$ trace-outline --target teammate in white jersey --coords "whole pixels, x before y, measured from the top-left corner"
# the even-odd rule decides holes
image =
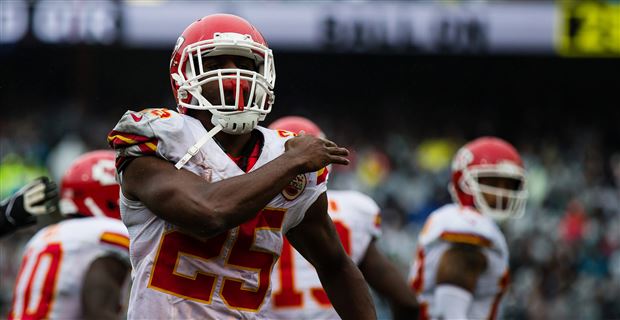
[[[28,243],[25,249],[15,287],[13,301],[9,319],[119,319],[122,305],[122,290],[124,281],[128,280],[129,266],[128,248],[129,242],[127,230],[121,221],[118,203],[119,187],[115,180],[114,167],[114,153],[109,150],[91,152],[83,155],[74,162],[65,174],[61,183],[61,208],[62,214],[75,217],[49,226],[39,231]]]
[[[273,54],[257,29],[245,20],[234,15],[214,14],[203,18],[191,24],[178,39],[170,64],[170,75],[179,113],[164,109],[149,109],[139,112],[127,111],[109,135],[108,141],[117,152],[117,167],[121,181],[121,214],[130,234],[133,277],[128,318],[197,318],[201,319],[262,318],[260,310],[270,299],[270,273],[281,252],[284,235],[316,268],[332,302],[343,317],[351,319],[371,319],[376,317],[372,300],[361,274],[338,243],[338,236],[327,212],[326,181],[328,164],[348,164],[348,151],[332,142],[308,136],[296,137],[257,126],[271,110],[274,99],[275,72]]]
[[[330,189],[327,193],[329,203],[328,212],[335,225],[344,249],[358,266],[370,286],[390,301],[394,318],[399,319],[410,319],[415,318],[418,306],[415,296],[408,288],[404,277],[396,268],[376,247],[375,241],[381,234],[381,220],[379,207],[371,198],[359,192],[350,190],[335,191]],[[273,287],[271,304],[268,317],[275,319],[339,319],[324,291],[314,268],[285,240],[280,259],[274,269],[272,280]],[[287,116],[275,121],[268,127],[298,134],[302,133],[324,138],[324,134],[318,126],[310,120],[299,116]]]
[[[421,308],[420,319],[496,319],[498,312],[499,304],[508,284],[509,254],[505,239],[500,229],[494,220],[504,220],[508,218],[518,218],[523,214],[527,197],[525,170],[520,156],[515,148],[506,141],[492,137],[482,137],[468,143],[457,152],[452,164],[452,180],[449,187],[455,203],[446,205],[432,213],[427,220],[420,234],[416,258],[410,274],[412,289],[417,293]]]

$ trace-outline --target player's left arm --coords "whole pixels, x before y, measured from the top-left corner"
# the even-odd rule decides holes
[[[446,319],[463,318],[467,318],[467,312],[472,301],[474,292],[479,278],[487,269],[488,263],[486,256],[484,255],[482,247],[475,245],[463,243],[453,243],[449,249],[445,251],[440,259],[435,280],[437,284],[434,294],[435,306],[439,313],[438,317]]]
[[[40,177],[30,183],[11,196],[0,203],[0,236],[9,234],[21,228],[33,225],[37,222],[37,216],[50,214],[57,211],[59,198],[57,185],[46,177]]]
[[[324,192],[310,207],[301,223],[287,233],[287,237],[290,242],[315,268],[323,286],[332,304],[342,319],[376,319],[375,308],[367,286],[360,271],[346,254],[340,242],[332,222],[327,213],[327,197]]]
[[[417,319],[418,309],[418,305],[417,300],[414,294],[407,285],[404,277],[398,270],[378,249],[375,244],[376,240],[374,239],[370,242],[365,255],[359,264],[359,268],[369,285],[381,295],[389,300],[391,307],[394,319]]]
[[[91,264],[85,276],[83,286],[81,297],[81,302],[84,319],[119,319],[120,315],[123,284],[126,279],[130,269],[128,263],[114,256],[106,256],[97,259]]]

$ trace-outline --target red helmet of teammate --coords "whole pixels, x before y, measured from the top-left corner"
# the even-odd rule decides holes
[[[325,138],[325,136],[321,129],[313,122],[306,118],[298,116],[287,116],[279,119],[270,124],[269,127],[271,129],[278,130],[282,130],[290,132],[297,134],[303,131],[306,134],[316,137],[321,138]],[[325,168],[327,169],[326,173],[332,171],[331,169],[332,165],[330,164]]]
[[[493,137],[482,137],[468,143],[459,150],[453,159],[452,168],[452,178],[450,186],[450,190],[454,200],[461,205],[474,207],[480,212],[498,220],[520,217],[524,212],[527,198],[525,170],[520,155],[512,145],[501,139]],[[484,177],[495,178],[506,178],[513,179],[518,181],[516,190],[506,189],[479,183],[479,179]],[[495,206],[491,207],[484,198],[483,193],[496,197]]]
[[[249,22],[237,16],[226,14],[213,14],[200,19],[189,25],[178,39],[171,58],[170,67],[171,84],[179,112],[185,113],[187,108],[211,111],[214,116],[212,122],[223,126],[223,131],[232,134],[239,134],[251,131],[270,111],[274,101],[275,71],[273,54],[260,32]],[[212,67],[204,65],[202,58],[229,55],[249,58],[254,64],[251,70],[236,68],[223,68],[218,65]],[[214,81],[220,90],[209,99],[203,95],[203,86]],[[225,91],[234,93],[234,103],[226,102]]]
[[[87,216],[106,217],[120,219],[119,200],[120,187],[115,178],[115,152],[106,150],[100,150],[87,153],[77,158],[63,176],[61,184],[61,198],[60,202],[61,212],[66,215],[75,214]]]
[[[287,116],[279,119],[270,124],[269,127],[270,129],[279,130],[284,130],[289,131],[296,134],[302,131],[307,134],[317,137],[321,138],[325,138],[324,134],[321,130],[315,123],[308,119],[303,117],[295,116]]]

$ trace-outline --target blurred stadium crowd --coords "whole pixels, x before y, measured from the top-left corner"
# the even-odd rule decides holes
[[[620,317],[620,306],[614,301],[620,294],[620,152],[616,122],[605,117],[618,118],[616,113],[593,107],[588,118],[576,111],[562,113],[563,105],[537,103],[515,109],[522,101],[531,99],[539,86],[547,86],[551,94],[561,95],[545,82],[559,80],[558,75],[530,81],[527,88],[512,90],[526,74],[544,64],[549,65],[542,73],[549,74],[562,67],[548,61],[518,62],[508,58],[485,62],[497,71],[485,74],[490,79],[509,70],[522,69],[499,83],[463,82],[460,75],[480,67],[482,62],[469,58],[422,58],[408,66],[404,57],[390,57],[394,61],[418,72],[412,82],[422,77],[427,82],[397,87],[393,96],[374,97],[360,91],[359,100],[339,101],[346,98],[337,95],[323,104],[315,104],[315,95],[299,101],[301,91],[315,92],[317,84],[281,89],[282,95],[268,120],[286,114],[300,114],[312,118],[323,127],[329,137],[352,150],[352,166],[335,168],[330,183],[333,189],[356,189],[371,195],[382,207],[384,234],[380,242],[381,249],[407,273],[413,257],[417,235],[426,216],[434,209],[450,201],[446,186],[449,178],[450,160],[459,145],[471,137],[486,134],[497,134],[511,140],[523,154],[528,169],[530,199],[525,217],[504,225],[511,252],[512,283],[504,305],[503,317],[510,319],[607,319]],[[0,120],[0,188],[2,198],[33,178],[45,174],[57,180],[71,159],[87,150],[105,148],[105,135],[127,104],[119,99],[112,108],[94,108],[74,99],[69,102],[51,98],[49,102],[32,100],[33,112],[22,112],[26,106],[13,99],[20,95],[19,90],[3,97],[16,107]],[[22,247],[33,232],[32,228],[3,239],[0,243],[0,309],[6,314]],[[385,57],[360,57],[339,68],[355,79],[358,63],[364,62],[366,74],[373,78]],[[600,71],[608,66],[594,65],[573,67],[577,76]],[[402,77],[394,75],[373,88],[385,93]],[[326,56],[321,63],[328,69],[340,64],[342,56]],[[355,82],[339,83],[333,81],[321,85],[336,86],[343,92],[358,87]],[[582,102],[570,95],[563,100],[558,98],[558,103],[574,106]],[[481,87],[493,93],[484,102],[475,99]],[[281,64],[288,64],[306,56],[282,56]],[[453,76],[431,76],[438,72],[447,72],[451,69]],[[283,83],[291,76],[281,67]],[[163,92],[160,99],[167,102]]]

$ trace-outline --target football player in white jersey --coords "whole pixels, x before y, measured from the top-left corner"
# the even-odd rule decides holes
[[[51,214],[57,210],[58,198],[58,189],[55,183],[46,177],[40,177],[25,186],[6,199],[0,202],[0,237],[11,233],[19,229],[34,225],[37,221],[39,216]]]
[[[394,319],[412,319],[416,317],[418,307],[415,295],[409,290],[404,277],[396,268],[377,248],[375,242],[381,233],[379,206],[371,198],[359,192],[350,190],[328,190],[327,194],[329,203],[328,212],[335,225],[345,250],[357,265],[371,287],[390,301]],[[276,265],[272,278],[273,289],[269,317],[275,319],[340,319],[325,294],[315,270],[286,240],[281,257]],[[297,116],[287,116],[274,121],[269,128],[297,134],[302,133],[324,138],[325,136],[321,129],[309,119]]]
[[[453,158],[450,190],[455,203],[446,205],[431,213],[420,234],[416,258],[410,274],[412,288],[418,295],[421,319],[496,319],[498,312],[499,304],[508,284],[509,254],[505,239],[496,221],[520,217],[524,212],[527,197],[526,186],[526,175],[522,160],[516,149],[506,141],[493,137],[482,137],[465,144]]]
[[[270,111],[274,100],[275,69],[273,55],[259,31],[247,21],[234,15],[214,14],[192,23],[179,37],[170,62],[170,75],[178,112],[165,109],[147,109],[140,112],[127,111],[108,137],[109,144],[117,151],[117,168],[121,182],[121,213],[131,239],[132,285],[128,314],[128,318],[198,318],[203,319],[262,318],[261,308],[269,303],[271,271],[281,252],[284,235],[316,268],[334,306],[344,319],[372,319],[376,317],[372,300],[362,275],[339,244],[337,233],[327,213],[326,181],[328,164],[348,164],[348,151],[329,141],[309,136],[295,137],[258,126]]]
[[[126,228],[120,220],[119,201],[119,185],[115,180],[114,153],[107,150],[89,152],[76,159],[63,177],[61,184],[61,213],[71,218],[41,229],[27,244],[16,281],[9,319],[119,319],[122,307],[123,283],[128,280],[129,266],[128,248],[129,240]]]

